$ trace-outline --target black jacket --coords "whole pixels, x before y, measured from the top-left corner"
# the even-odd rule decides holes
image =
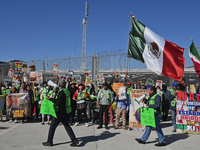
[[[63,90],[59,92],[57,96],[57,98],[50,98],[50,102],[51,101],[55,104],[53,105],[57,105],[59,108],[57,112],[56,113],[57,117],[59,117],[63,116],[67,114],[66,109],[66,96]]]

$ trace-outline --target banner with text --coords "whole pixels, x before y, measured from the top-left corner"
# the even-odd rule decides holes
[[[182,91],[178,91],[176,105],[176,116],[177,132],[186,133],[200,134],[200,94],[188,93]]]
[[[29,95],[26,93],[17,93],[13,94],[8,94],[6,98],[6,104],[7,118],[16,118],[31,117],[31,101]]]
[[[148,97],[148,93],[147,90],[133,89],[131,91],[131,101],[129,113],[129,128],[133,129],[131,130],[140,131],[144,131],[145,127],[144,125],[141,125],[141,119],[140,115],[141,117],[140,108],[142,107],[146,107],[146,103],[145,105],[142,100],[145,96],[146,98]],[[144,95],[146,92],[147,96]]]

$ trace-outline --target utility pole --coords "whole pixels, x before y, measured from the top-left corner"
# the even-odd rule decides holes
[[[88,5],[86,1],[85,6],[85,17],[84,17],[82,22],[83,26],[83,34],[82,49],[82,69],[81,67],[82,71],[85,71],[86,70],[85,63],[86,48],[86,31],[87,17],[89,13],[89,3]]]

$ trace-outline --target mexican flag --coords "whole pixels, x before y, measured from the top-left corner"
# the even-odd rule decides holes
[[[198,52],[193,42],[192,42],[191,46],[190,44],[189,55],[190,57],[193,62],[196,73],[199,75],[199,80],[200,78],[200,57]]]
[[[152,31],[147,27],[132,16],[132,29],[130,33],[129,43],[128,56],[133,58],[143,63],[147,66],[147,68],[159,75],[163,74],[164,75],[170,78],[172,78],[178,81],[181,81],[184,73],[184,68],[185,60],[183,56],[184,49],[180,47],[173,43],[166,40]]]

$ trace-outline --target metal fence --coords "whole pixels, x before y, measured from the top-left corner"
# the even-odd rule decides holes
[[[120,69],[122,70],[127,68],[127,52],[123,49],[117,50],[119,51],[101,52],[93,55],[87,56],[85,58],[85,62],[86,70],[90,70],[91,74],[95,78],[96,74],[101,70],[116,70]],[[82,56],[76,56],[78,57],[70,56],[66,58],[62,58],[50,59],[46,58],[39,60],[33,60],[36,66],[36,70],[37,70],[44,73],[44,74],[49,73],[47,74],[52,73],[53,76],[53,68],[54,64],[58,64],[59,68],[59,70],[80,70],[81,72],[82,62]],[[3,80],[8,79],[8,73],[9,69],[11,69],[15,70],[15,62],[9,61],[11,62],[5,63],[0,63],[0,81],[5,81]],[[146,69],[146,67],[144,64],[133,59],[128,59],[128,68],[131,69]],[[189,67],[194,65],[193,64],[188,54],[188,52],[189,48],[185,48],[184,54],[185,60],[185,67]],[[27,66],[31,65],[33,61],[22,61],[22,62],[27,64]],[[196,49],[200,50],[200,46]]]

